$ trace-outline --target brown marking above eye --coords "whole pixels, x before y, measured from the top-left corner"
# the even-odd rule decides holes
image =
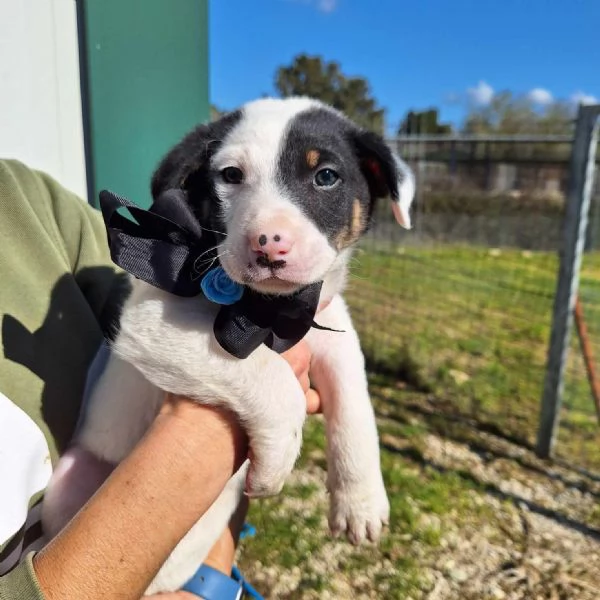
[[[338,250],[340,250],[352,244],[357,241],[364,229],[364,214],[360,199],[355,199],[353,204],[351,222],[342,229],[335,239],[335,245]]]
[[[306,153],[306,162],[309,168],[314,168],[318,165],[320,157],[320,154],[318,150],[314,149],[310,150]]]

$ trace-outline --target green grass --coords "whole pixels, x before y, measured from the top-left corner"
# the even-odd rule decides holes
[[[533,445],[537,433],[539,406],[543,385],[558,261],[554,253],[444,246],[439,248],[378,249],[371,247],[358,253],[352,268],[353,275],[347,296],[369,365],[378,372],[396,376],[417,390],[430,392],[447,403],[448,407],[485,424],[492,424],[507,435]],[[565,389],[562,419],[557,450],[558,455],[586,468],[600,468],[600,441],[594,408],[580,354],[577,339],[573,336]],[[580,289],[588,328],[594,342],[596,357],[600,357],[600,253],[585,256]]]

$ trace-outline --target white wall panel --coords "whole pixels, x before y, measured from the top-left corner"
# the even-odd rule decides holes
[[[86,182],[79,74],[78,47],[75,0],[0,0],[0,157],[18,159],[31,166],[48,172],[64,185],[85,199],[87,193]]]

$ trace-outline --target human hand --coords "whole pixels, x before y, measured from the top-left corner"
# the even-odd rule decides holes
[[[282,356],[290,365],[302,388],[306,398],[307,410],[307,414],[313,414],[321,412],[321,401],[318,392],[310,387],[309,373],[311,357],[310,349],[306,341],[302,340],[300,342],[282,354]]]

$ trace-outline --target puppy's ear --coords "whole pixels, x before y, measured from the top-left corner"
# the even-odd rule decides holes
[[[391,198],[394,216],[400,225],[407,229],[411,229],[410,209],[415,193],[415,182],[413,173],[407,164],[395,155],[379,135],[366,131],[361,131],[355,135],[354,140],[356,150],[360,163],[362,171],[367,180],[370,189],[372,206],[378,198]]]
[[[226,136],[241,118],[241,111],[236,111],[227,114],[218,120],[209,124],[201,125],[188,134],[162,159],[153,175],[151,183],[151,192],[154,199],[168,189],[180,188],[192,191],[196,188],[201,188],[208,172],[211,154],[214,154]]]

